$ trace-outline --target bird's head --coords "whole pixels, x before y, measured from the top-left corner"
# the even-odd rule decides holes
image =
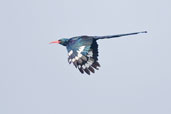
[[[60,39],[59,40],[50,42],[49,44],[56,43],[60,44],[64,46],[66,46],[68,44],[68,40],[70,39],[64,38]]]

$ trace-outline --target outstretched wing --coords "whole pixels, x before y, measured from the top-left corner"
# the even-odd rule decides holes
[[[68,46],[67,45],[68,54],[69,58],[68,56],[68,61],[69,63],[73,63],[76,68],[78,68],[81,73],[84,73],[85,72],[90,75],[90,72],[94,73],[96,71],[93,69],[97,69],[97,71],[99,66],[100,68],[100,64],[96,61],[98,61],[98,46],[97,42],[93,38],[86,36],[82,36],[79,38],[75,39],[71,39],[71,40]]]

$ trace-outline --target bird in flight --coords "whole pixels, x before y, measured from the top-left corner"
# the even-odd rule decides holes
[[[73,63],[74,66],[79,69],[80,72],[83,73],[85,72],[86,73],[89,75],[90,75],[90,72],[95,73],[95,69],[98,70],[100,66],[99,62],[98,61],[98,47],[97,40],[104,39],[116,38],[124,36],[133,35],[135,35],[141,33],[147,33],[147,31],[141,31],[143,32],[138,32],[123,34],[112,35],[104,36],[86,36],[86,35],[69,38],[70,39],[65,38],[59,39],[60,40],[50,42],[50,44],[55,43],[61,44],[62,45],[66,47],[68,52],[68,60],[69,64]]]

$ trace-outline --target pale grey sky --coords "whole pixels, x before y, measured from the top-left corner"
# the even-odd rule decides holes
[[[0,75],[0,114],[171,114],[171,35],[171,13],[170,0],[82,0],[4,0],[0,2],[0,43],[1,55],[0,66],[1,70]],[[142,34],[114,39],[98,41],[99,47],[99,61],[102,67],[96,73],[90,76],[81,74],[73,65],[69,65],[67,61],[67,52],[64,46],[58,45],[49,45],[48,42],[64,37],[71,37],[81,35],[108,35],[124,33],[134,32],[148,30],[148,34]]]

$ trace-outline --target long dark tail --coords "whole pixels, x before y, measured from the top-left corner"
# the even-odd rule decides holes
[[[141,33],[147,33],[147,31],[143,31],[141,32],[137,32],[124,34],[113,35],[103,36],[95,36],[93,37],[97,40],[100,39],[104,39],[115,38],[125,36],[131,35],[135,35]]]

